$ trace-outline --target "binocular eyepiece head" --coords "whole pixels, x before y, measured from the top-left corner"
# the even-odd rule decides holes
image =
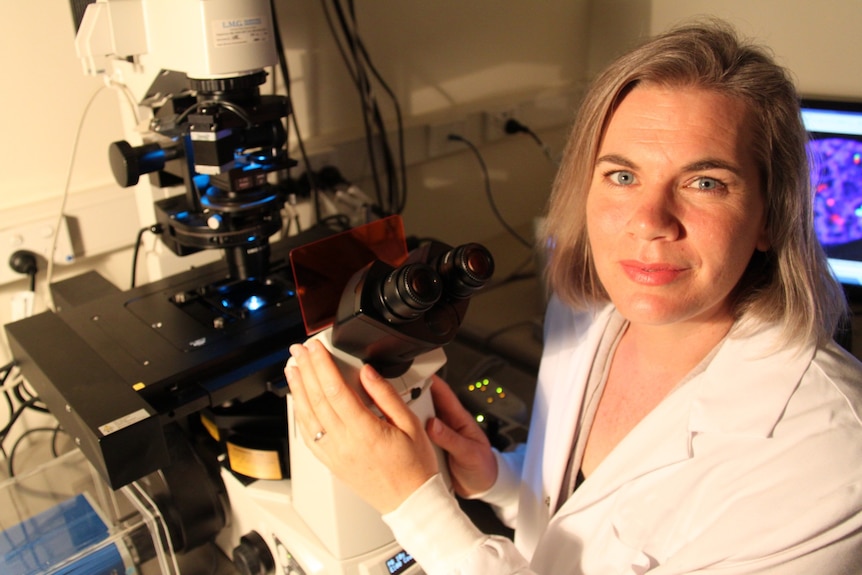
[[[470,297],[490,280],[494,271],[494,262],[489,250],[475,242],[453,248],[440,242],[431,242],[412,251],[402,265],[394,267],[379,261],[373,262],[355,274],[344,290],[333,329],[333,346],[371,364],[386,377],[395,377],[407,369],[415,356],[452,341],[464,318]]]
[[[400,323],[417,319],[441,300],[448,301],[467,299],[489,281],[494,271],[494,261],[489,251],[482,245],[475,243],[469,243],[450,249],[433,258],[431,263],[410,262],[394,269],[385,276],[380,287],[382,307],[380,311],[387,320],[393,323]]]

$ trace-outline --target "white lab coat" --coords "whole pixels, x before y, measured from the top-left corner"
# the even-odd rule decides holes
[[[515,544],[476,533],[452,508],[439,481],[430,482],[387,519],[400,542],[417,557],[428,573],[582,575],[650,574],[793,575],[862,575],[862,365],[838,346],[789,348],[777,345],[777,329],[772,326],[746,338],[727,338],[705,370],[671,393],[635,427],[555,514],[591,360],[613,309],[609,306],[594,316],[575,313],[553,299],[546,318],[546,342],[526,450],[500,456],[501,477],[484,499],[498,506],[501,517],[516,528]]]

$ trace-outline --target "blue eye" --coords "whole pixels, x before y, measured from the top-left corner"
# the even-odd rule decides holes
[[[625,170],[618,170],[608,174],[609,179],[615,184],[623,186],[631,185],[635,183],[636,179],[633,173],[629,171]]]
[[[693,184],[697,189],[705,191],[711,191],[719,189],[724,187],[724,185],[721,181],[714,178],[708,177],[698,177]]]

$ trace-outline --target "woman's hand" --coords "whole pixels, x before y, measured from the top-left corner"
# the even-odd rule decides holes
[[[428,433],[432,441],[447,452],[448,466],[455,492],[462,497],[470,497],[488,490],[496,480],[498,471],[496,459],[492,452],[490,442],[471,414],[464,408],[451,388],[439,377],[433,376],[431,390],[437,417],[429,421],[427,427]]]
[[[355,390],[348,386],[326,348],[318,340],[311,340],[304,345],[294,344],[289,350],[297,365],[285,367],[285,371],[293,397],[294,413],[299,430],[309,448],[336,476],[382,514],[395,509],[413,492],[439,471],[435,451],[422,423],[388,382],[369,365],[362,366],[359,382],[386,419],[374,414],[363,402]]]

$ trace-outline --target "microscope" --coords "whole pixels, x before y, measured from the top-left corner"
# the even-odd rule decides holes
[[[310,336],[320,341],[331,353],[344,378],[375,409],[360,388],[358,370],[367,362],[384,375],[419,419],[426,420],[435,414],[430,392],[431,376],[446,364],[443,346],[453,339],[466,313],[470,297],[487,283],[495,270],[492,256],[482,245],[473,243],[453,247],[431,240],[396,260],[357,248],[357,235],[369,227],[400,229],[400,219],[395,216],[293,250],[291,258],[309,333],[323,325],[331,324]],[[233,523],[217,540],[224,550],[239,536],[240,546],[232,550],[235,563],[243,563],[242,573],[341,574],[407,575],[422,572],[409,555],[401,549],[377,511],[356,496],[313,456],[301,437],[293,419],[292,396],[287,396],[290,479],[248,482],[227,470],[222,474],[232,509]],[[351,262],[340,266],[341,278],[332,277],[331,260],[342,263],[347,253]],[[439,451],[440,468],[445,474],[446,462]],[[329,289],[318,289],[323,277]],[[344,269],[354,270],[344,282]]]
[[[146,174],[152,187],[180,191],[152,203],[161,242],[178,257],[213,249],[224,255],[217,261],[122,291],[93,271],[51,285],[55,309],[6,325],[9,343],[20,370],[111,489],[139,483],[163,511],[176,554],[215,541],[243,575],[291,574],[406,575],[422,572],[394,540],[378,514],[339,483],[309,452],[294,428],[291,399],[283,371],[291,344],[315,336],[332,351],[347,381],[356,383],[359,366],[369,362],[392,383],[419,418],[431,417],[430,378],[446,362],[442,346],[452,340],[464,317],[471,295],[490,279],[494,265],[490,253],[478,243],[453,247],[432,240],[408,252],[400,217],[392,216],[340,233],[318,226],[293,236],[280,234],[285,193],[275,180],[296,163],[287,156],[285,122],[292,110],[287,97],[261,94],[267,68],[277,62],[270,0],[96,0],[87,7],[75,42],[87,73],[108,75],[121,69],[130,83],[146,72],[157,71],[141,102],[151,115],[140,128],[140,142],[117,141],[109,146],[109,162],[120,186],[134,186]]]
[[[218,1],[124,0],[101,0],[88,5],[76,37],[76,47],[88,73],[107,73],[106,57],[127,59],[124,82],[142,74],[142,70],[159,71],[141,99],[151,116],[141,135],[144,144],[135,146],[126,141],[114,142],[109,149],[109,161],[116,181],[123,187],[135,186],[143,174],[150,174],[154,188],[182,187],[184,192],[153,203],[162,243],[180,257],[211,248],[223,251],[231,279],[240,282],[254,278],[261,286],[268,273],[269,239],[282,229],[281,211],[286,200],[283,190],[269,183],[269,175],[283,172],[297,163],[287,157],[285,120],[291,112],[291,103],[286,96],[260,94],[267,77],[265,68],[277,64],[271,8],[267,0]]]

